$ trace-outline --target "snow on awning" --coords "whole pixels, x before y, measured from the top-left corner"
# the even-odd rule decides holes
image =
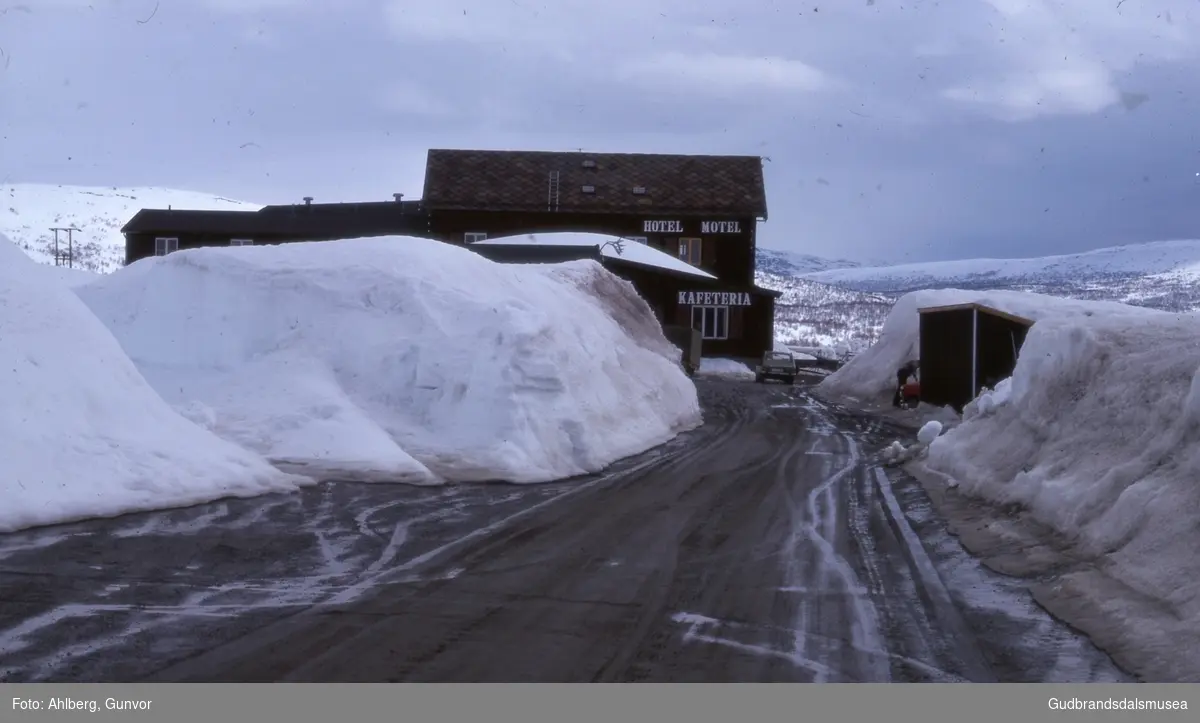
[[[510,245],[529,244],[600,247],[603,257],[614,259],[637,265],[662,269],[706,279],[715,280],[717,277],[662,251],[631,239],[609,234],[591,233],[553,232],[490,239],[474,242],[478,244],[501,244]],[[622,240],[622,250],[619,254],[612,243]]]

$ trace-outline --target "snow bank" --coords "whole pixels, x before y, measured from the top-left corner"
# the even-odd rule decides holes
[[[652,312],[631,286],[590,260],[558,265],[503,265],[443,242],[403,237],[272,246],[196,249],[142,261],[79,290],[81,297],[112,330],[147,378],[167,399],[223,437],[260,453],[280,466],[317,477],[418,483],[488,480],[540,482],[596,471],[617,459],[646,450],[701,422],[695,387],[679,366],[680,351],[666,340]]]
[[[721,358],[702,358],[699,368],[696,373],[701,376],[710,376],[734,379],[748,379],[753,380],[755,376],[755,371],[743,363],[733,360]]]
[[[149,386],[123,352],[115,339],[69,289],[71,275],[37,264],[8,239],[0,236],[0,367],[5,374],[4,403],[0,410],[0,531],[157,508],[191,505],[223,497],[295,490],[300,479],[278,472],[258,456],[221,440],[175,413]]]
[[[1071,318],[1084,319],[1103,314],[1143,314],[1152,319],[1163,312],[1111,302],[1073,300],[1019,291],[972,291],[953,289],[913,291],[899,298],[884,323],[879,340],[816,386],[819,393],[835,397],[845,397],[872,402],[889,402],[894,390],[896,370],[906,362],[919,357],[919,308],[975,302],[1036,321],[1047,318]]]
[[[965,421],[931,444],[927,465],[957,480],[960,490],[1001,504],[1020,503],[1036,518],[1081,544],[1083,552],[1098,556],[1104,573],[1167,613],[1152,621],[1143,615],[1124,615],[1109,591],[1094,591],[1094,603],[1114,613],[1127,638],[1172,659],[1191,656],[1190,676],[1200,675],[1200,650],[1185,650],[1171,641],[1200,627],[1200,460],[1200,317],[1153,312],[1128,311],[1106,316],[1042,319],[1031,329],[1012,377],[965,409]]]

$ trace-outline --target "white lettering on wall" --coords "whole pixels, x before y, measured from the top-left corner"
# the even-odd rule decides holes
[[[752,306],[752,298],[750,294],[745,292],[720,292],[698,291],[679,291],[677,295],[677,304],[682,305],[723,306]]]
[[[643,225],[643,233],[683,233],[683,225],[681,220],[644,220]]]
[[[741,233],[739,221],[701,221],[701,234],[734,234]]]

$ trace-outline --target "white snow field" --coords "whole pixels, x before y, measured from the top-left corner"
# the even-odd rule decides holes
[[[835,268],[800,274],[805,278],[829,284],[850,284],[867,282],[886,283],[896,286],[928,285],[932,286],[974,279],[1002,283],[1031,278],[1052,276],[1068,279],[1111,274],[1135,274],[1149,276],[1168,274],[1185,276],[1193,281],[1200,277],[1200,239],[1178,239],[1149,242],[1097,249],[1080,253],[1030,258],[995,259],[983,258],[902,264],[894,266]]]
[[[1072,301],[1019,292],[926,291],[902,296],[885,325],[881,341],[826,381],[835,391],[862,399],[890,394],[895,367],[916,353],[918,307],[975,301],[1036,320],[1021,350],[1014,374],[966,406],[960,422],[932,441],[922,465],[946,477],[960,492],[1001,505],[1020,504],[1036,520],[1059,533],[1074,547],[1070,555],[1081,564],[1055,580],[1052,591],[1073,612],[1068,621],[1082,627],[1151,680],[1200,680],[1200,519],[1200,317],[1103,302]]]
[[[177,414],[146,383],[111,334],[69,288],[69,283],[59,269],[38,265],[7,239],[0,235],[0,366],[5,372],[0,417],[0,532],[87,518],[207,502],[218,498],[294,490],[308,480],[278,471],[259,456],[220,439]]]
[[[320,478],[431,484],[447,481],[543,482],[597,471],[618,459],[647,450],[702,422],[695,388],[680,366],[681,352],[667,341],[649,308],[631,286],[590,260],[554,265],[501,264],[444,242],[406,236],[272,246],[195,249],[142,261],[77,290],[159,392],[221,436],[264,455],[280,467]]]

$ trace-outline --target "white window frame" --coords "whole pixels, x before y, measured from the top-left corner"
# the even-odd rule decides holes
[[[178,251],[179,245],[179,241],[178,237],[155,237],[155,256],[164,256],[173,252]]]
[[[464,243],[467,244],[475,243],[479,241],[487,240],[487,232],[464,232],[463,237]]]
[[[706,340],[727,340],[729,336],[729,307],[713,305],[692,305],[691,310],[691,318],[692,328],[702,331],[702,338]]]
[[[694,237],[681,237],[678,241],[678,258],[681,260],[694,266],[700,266],[702,262],[702,239]]]
[[[247,246],[254,245],[254,240],[247,238],[232,238],[228,241],[230,246]]]

